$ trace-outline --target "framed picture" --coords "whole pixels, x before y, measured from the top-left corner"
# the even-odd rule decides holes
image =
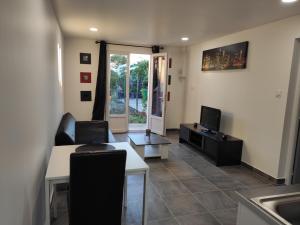
[[[92,92],[90,91],[80,91],[81,101],[92,101]]]
[[[80,64],[91,64],[91,53],[80,53]]]
[[[91,83],[91,72],[80,72],[80,83]]]
[[[249,41],[245,42],[243,42],[218,48],[211,49],[209,50],[203,51],[202,62],[202,71],[209,71],[226,70],[241,69],[245,69],[247,65],[247,58]]]

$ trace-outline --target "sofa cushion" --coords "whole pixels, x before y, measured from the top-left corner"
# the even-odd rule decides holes
[[[55,138],[55,145],[71,145],[75,144],[75,125],[76,121],[74,117],[69,113],[66,113],[62,118],[58,129]]]

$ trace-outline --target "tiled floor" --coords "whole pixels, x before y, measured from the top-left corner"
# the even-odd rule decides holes
[[[162,161],[158,159],[146,161],[150,167],[150,181],[148,203],[148,225],[234,225],[236,220],[237,206],[235,190],[250,189],[273,185],[264,178],[248,170],[247,168],[239,166],[227,167],[216,167],[205,157],[187,145],[178,143],[178,133],[172,132],[167,135],[172,144],[169,155],[169,159]],[[124,225],[136,225],[141,224],[141,217],[143,181],[141,176],[130,176],[128,183],[128,205],[123,214]],[[59,203],[58,218],[53,220],[53,225],[68,225],[66,201],[66,192],[59,192],[58,197]],[[127,141],[127,134],[116,135],[117,141]]]

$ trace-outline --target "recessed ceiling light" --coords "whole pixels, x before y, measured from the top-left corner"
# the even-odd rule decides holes
[[[188,41],[190,39],[187,37],[182,37],[181,40],[184,41]]]
[[[297,2],[299,0],[280,0],[284,3],[290,3]]]
[[[97,32],[98,30],[98,28],[92,27],[88,29],[92,32]]]

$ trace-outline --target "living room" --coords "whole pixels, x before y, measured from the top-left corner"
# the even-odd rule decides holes
[[[127,150],[127,161],[143,175],[137,175],[124,164],[121,172],[126,178],[114,192],[119,194],[119,199],[106,206],[119,208],[104,215],[90,215],[90,219],[100,223],[109,217],[119,218],[118,222],[129,225],[138,224],[206,225],[261,224],[299,224],[299,211],[290,209],[299,209],[298,181],[299,171],[299,122],[300,78],[299,73],[300,53],[300,2],[296,0],[231,1],[193,1],[189,2],[173,1],[158,2],[120,1],[70,1],[66,0],[40,1],[28,1],[13,0],[2,2],[0,11],[1,81],[1,182],[0,224],[80,224],[80,214],[70,214],[68,206],[79,197],[89,196],[99,183],[91,189],[69,182],[64,175],[69,176],[68,165],[72,153],[79,146],[54,143],[65,113],[71,113],[75,119],[71,124],[74,144],[84,144],[94,136],[90,132],[79,141],[80,133],[77,129],[82,121],[101,123],[108,133],[100,142],[109,142],[107,147]],[[226,161],[225,165],[218,165],[217,158],[222,157],[222,153],[208,155],[210,140],[217,141],[218,151],[223,152],[232,137],[241,144],[237,160]],[[216,128],[205,127],[203,109],[206,106],[221,112]],[[210,68],[230,57],[239,57],[241,64],[233,68]],[[193,144],[190,138],[182,139],[181,129],[186,126],[190,135],[196,135],[199,146]],[[103,117],[94,119],[96,95]],[[134,71],[142,60],[144,67],[143,74],[134,75]],[[162,96],[156,96],[154,85],[161,82]],[[210,54],[215,54],[218,63],[213,63],[206,67]],[[106,59],[103,65],[103,58],[101,41],[105,41]],[[268,208],[268,201],[276,201],[277,210]],[[153,153],[158,144],[155,158],[147,159],[147,151]],[[69,191],[80,187],[82,193],[70,195]],[[111,59],[120,57],[126,60],[119,64]],[[104,163],[101,168],[108,171],[111,165]],[[165,79],[155,81],[155,72]],[[81,204],[82,213],[90,208]],[[155,59],[158,60],[159,69],[155,70]],[[234,157],[229,147],[228,157]],[[236,50],[241,42],[246,45]],[[103,73],[106,85],[99,88],[103,83]],[[113,76],[120,78],[116,83]],[[95,206],[90,198],[90,206]],[[116,111],[110,110],[117,105]]]

